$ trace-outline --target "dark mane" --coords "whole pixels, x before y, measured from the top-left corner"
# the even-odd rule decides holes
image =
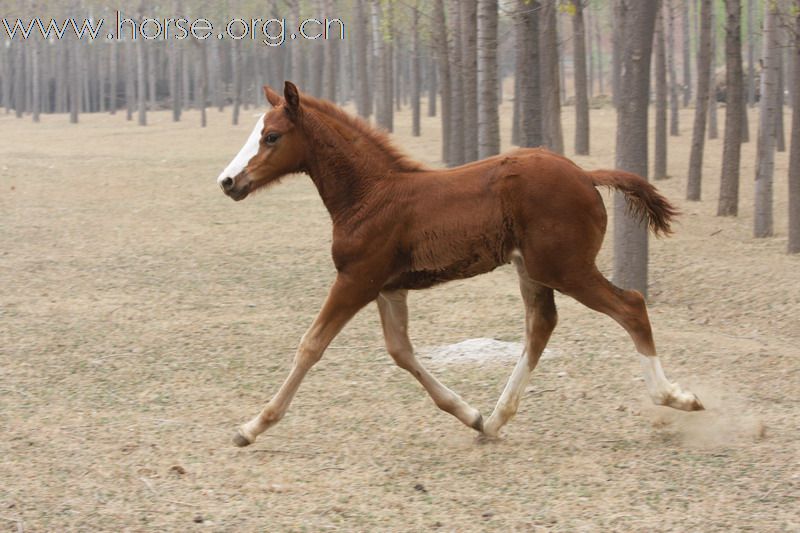
[[[349,113],[339,106],[331,102],[315,98],[303,93],[302,98],[302,104],[344,125],[354,131],[357,135],[366,140],[378,150],[391,160],[397,170],[405,172],[421,171],[430,169],[425,165],[411,158],[400,149],[395,146],[386,132],[373,126],[363,119]]]

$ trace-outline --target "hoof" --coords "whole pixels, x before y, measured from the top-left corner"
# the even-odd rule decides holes
[[[237,431],[232,440],[234,444],[238,447],[245,447],[249,445],[253,442],[242,435],[241,431]]]
[[[480,412],[474,422],[469,426],[483,435],[484,428],[483,425],[483,418]]]
[[[705,410],[705,408],[697,396],[694,396],[694,399],[691,406],[690,411],[700,411]]]
[[[675,391],[664,399],[661,403],[666,406],[685,411],[697,411],[706,410],[699,399],[694,393],[681,391],[677,384],[675,387]]]

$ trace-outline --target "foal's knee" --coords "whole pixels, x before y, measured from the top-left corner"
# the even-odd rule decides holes
[[[303,339],[298,348],[295,357],[295,365],[300,366],[305,368],[309,368],[318,362],[322,358],[323,348],[315,341]]]

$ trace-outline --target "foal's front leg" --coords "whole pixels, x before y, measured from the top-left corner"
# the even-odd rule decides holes
[[[480,412],[469,405],[457,394],[445,386],[426,370],[416,358],[408,334],[407,290],[387,292],[381,292],[377,299],[387,349],[398,366],[406,370],[416,378],[428,392],[436,405],[441,409],[453,415],[466,425],[478,431],[483,431],[483,420]]]
[[[246,446],[253,443],[259,434],[275,424],[283,417],[306,374],[315,363],[319,361],[328,345],[350,319],[365,305],[375,297],[370,291],[353,282],[351,278],[340,274],[333,285],[321,310],[312,325],[303,336],[296,353],[293,366],[288,376],[278,391],[263,409],[259,415],[240,427],[233,439],[236,446]]]

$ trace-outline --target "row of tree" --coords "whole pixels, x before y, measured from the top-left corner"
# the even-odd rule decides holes
[[[617,166],[647,176],[648,107],[655,100],[655,136],[654,179],[666,178],[668,138],[679,134],[679,107],[694,104],[695,114],[687,183],[687,200],[700,200],[705,137],[717,137],[717,101],[725,101],[725,137],[718,215],[734,216],[738,213],[740,144],[749,140],[746,105],[760,105],[754,236],[772,235],[772,179],[775,150],[782,147],[784,94],[793,105],[798,96],[796,0],[716,0],[290,0],[270,3],[242,0],[190,2],[171,0],[171,5],[139,5],[130,18],[180,16],[215,20],[285,18],[283,46],[265,47],[259,34],[241,39],[132,40],[125,31],[118,39],[81,40],[67,36],[63,40],[7,39],[0,49],[0,101],[7,111],[38,120],[41,112],[69,112],[74,123],[82,112],[124,112],[146,126],[148,110],[168,108],[177,122],[184,109],[199,109],[205,126],[207,106],[230,107],[236,124],[242,109],[262,105],[261,84],[280,85],[289,78],[309,93],[342,103],[353,102],[358,113],[391,132],[396,110],[410,105],[413,135],[421,135],[422,102],[429,116],[439,116],[442,123],[442,161],[453,166],[498,153],[500,146],[498,106],[503,99],[504,79],[514,77],[512,142],[520,146],[544,146],[563,153],[562,105],[574,103],[576,113],[575,154],[590,153],[589,107],[602,104],[608,91],[618,112]],[[615,280],[625,286],[646,290],[647,231],[621,213],[616,218]],[[800,158],[793,118],[790,184],[790,252],[800,252]],[[338,19],[344,22],[344,40],[335,31],[327,40],[292,39],[301,19]],[[74,0],[48,16],[86,13],[86,17],[113,19],[114,12],[87,0]]]

